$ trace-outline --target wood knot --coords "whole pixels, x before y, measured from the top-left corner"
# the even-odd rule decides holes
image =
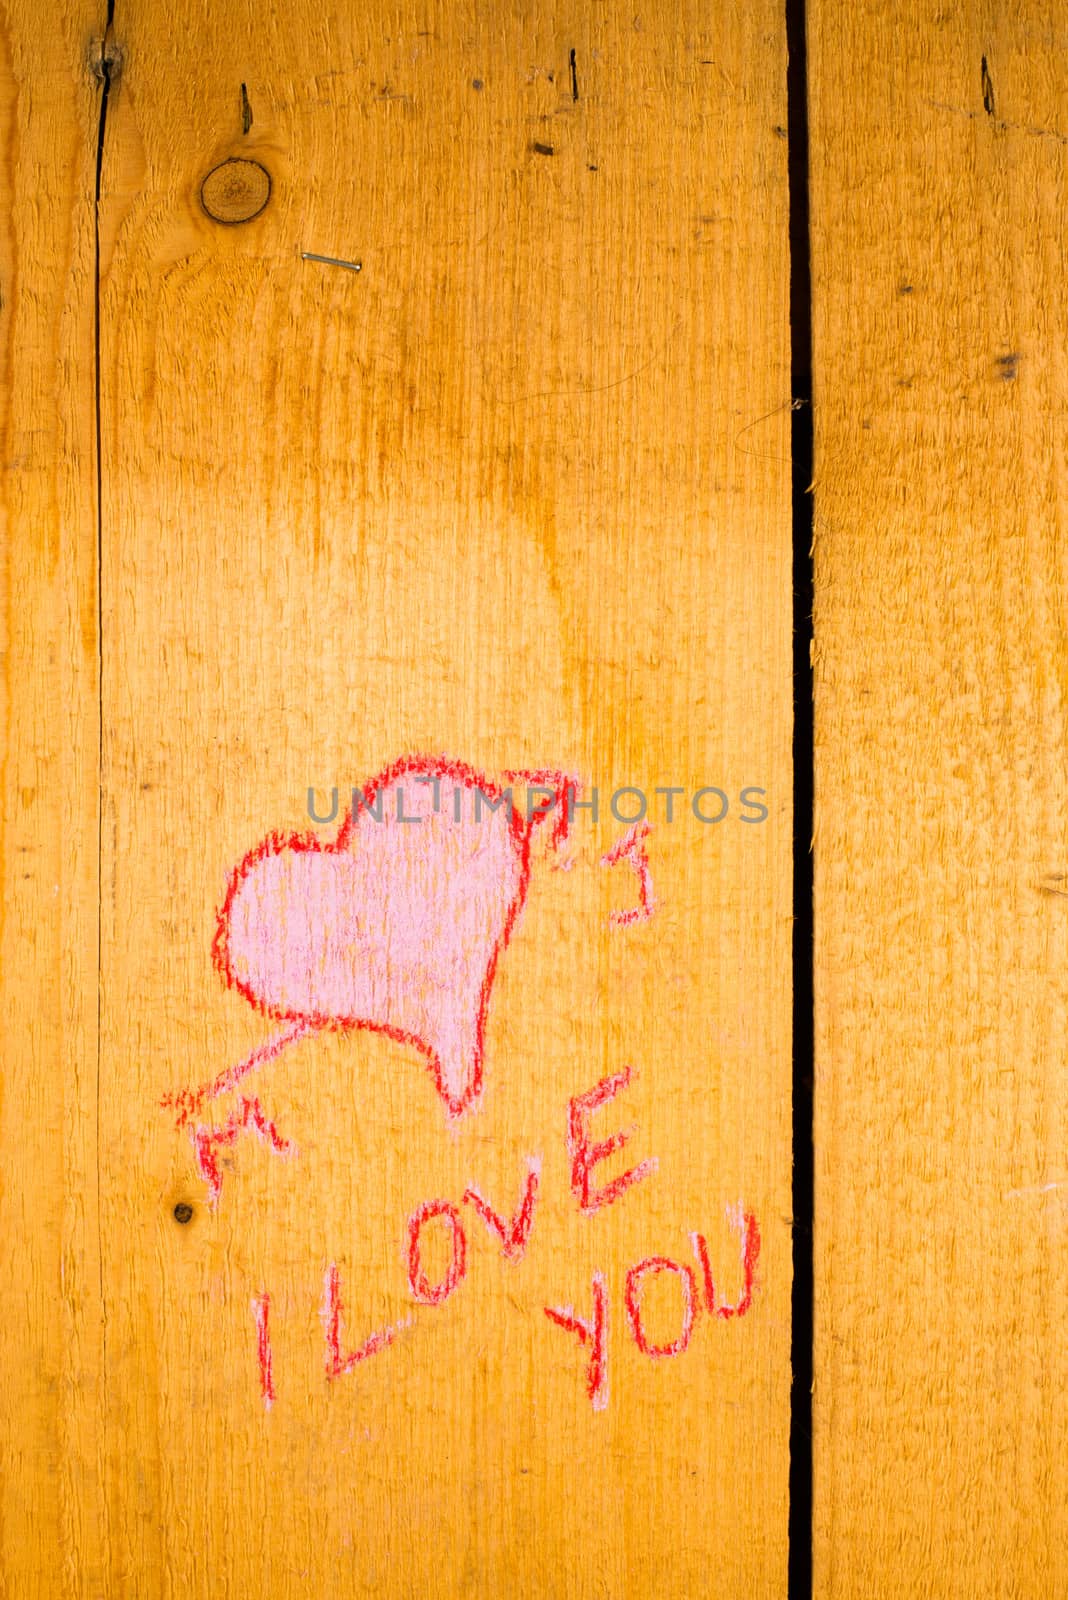
[[[215,221],[229,225],[240,224],[252,220],[264,210],[271,196],[272,182],[269,172],[258,162],[239,158],[230,158],[211,170],[203,180],[200,192],[201,202],[206,213]]]
[[[121,75],[124,61],[124,51],[108,31],[103,37],[93,40],[90,46],[88,60],[89,69],[96,81],[115,88]]]

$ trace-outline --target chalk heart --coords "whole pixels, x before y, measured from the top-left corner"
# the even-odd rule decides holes
[[[499,962],[525,898],[530,876],[531,833],[543,817],[522,818],[505,793],[482,775],[458,762],[407,757],[372,780],[332,841],[316,835],[269,836],[232,873],[214,944],[214,958],[225,979],[262,1012],[310,1028],[369,1029],[416,1048],[425,1057],[449,1114],[459,1116],[476,1102],[482,1086],[484,1039],[490,994]]]

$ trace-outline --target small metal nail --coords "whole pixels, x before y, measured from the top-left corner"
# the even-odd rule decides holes
[[[358,261],[350,261],[310,252],[301,252],[301,260],[310,261],[341,267],[351,271],[358,272],[362,271],[362,263]]]

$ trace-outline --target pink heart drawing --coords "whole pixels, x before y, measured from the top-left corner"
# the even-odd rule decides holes
[[[183,1123],[204,1104],[311,1030],[373,1030],[422,1053],[450,1116],[460,1116],[476,1102],[481,1091],[488,1005],[498,965],[524,903],[530,879],[532,830],[557,808],[553,843],[564,837],[575,783],[556,772],[516,773],[541,787],[541,801],[522,816],[506,791],[467,765],[451,759],[409,756],[397,761],[363,787],[332,842],[315,833],[268,835],[232,870],[213,943],[213,961],[225,981],[256,1008],[287,1027],[210,1083],[167,1098]]]

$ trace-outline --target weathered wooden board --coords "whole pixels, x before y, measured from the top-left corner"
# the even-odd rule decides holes
[[[816,1593],[822,1596],[1045,1596],[1063,1593],[1068,1553],[1063,1467],[1068,1449],[1068,1273],[1064,969],[1068,953],[1065,614],[1068,597],[1064,223],[1068,158],[1068,24],[1061,6],[831,6],[817,0],[810,17],[815,321],[817,738],[817,1102]]]
[[[784,28],[777,6],[584,7],[567,19],[497,6],[172,8],[119,2],[110,37],[100,201],[100,621],[97,629],[93,209],[100,98],[90,23],[16,15],[7,22],[8,208],[0,270],[8,326],[4,985],[10,1020],[3,1095],[3,1586],[16,1595],[663,1595],[785,1592],[790,1325],[790,545]],[[469,809],[514,773],[540,775],[601,811],[529,820],[520,776],[513,818]],[[332,849],[353,788],[391,769],[383,821],[363,813]],[[288,1045],[212,1094],[207,1087],[288,1029]],[[334,823],[309,821],[308,788],[341,797]],[[651,831],[628,833],[643,795]]]
[[[26,5],[9,8],[0,27],[0,388],[3,394],[0,487],[0,698],[3,734],[0,846],[0,1525],[0,1585],[5,1596],[59,1595],[100,1577],[96,1427],[102,1377],[97,1216],[98,679],[93,378],[94,194],[99,83],[89,71],[93,24],[85,6],[71,4],[43,30]]]

